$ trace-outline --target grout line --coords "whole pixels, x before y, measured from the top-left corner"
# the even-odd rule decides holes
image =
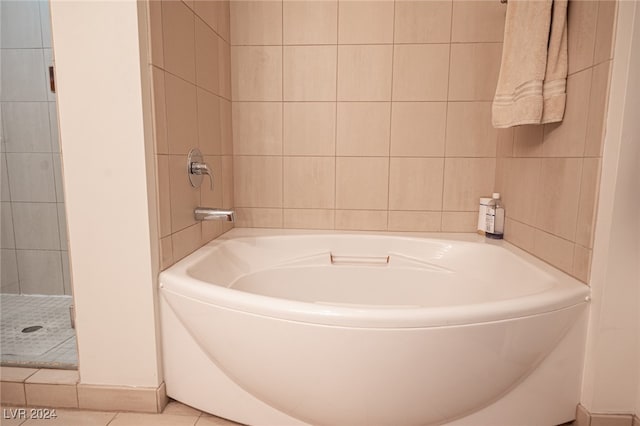
[[[387,205],[386,230],[389,230],[390,214],[390,198],[391,162],[392,127],[393,117],[393,99],[394,75],[395,53],[395,22],[397,1],[394,0],[393,6],[392,23],[392,43],[391,72],[391,80],[389,110],[389,125],[388,144],[387,157],[388,161],[387,166]]]
[[[460,100],[454,100],[440,99],[438,100],[393,100],[393,102],[400,103],[468,103],[491,104],[493,100],[480,100],[476,99]],[[265,100],[237,100],[232,102],[237,103],[332,103],[337,101],[331,100],[283,100],[285,101],[271,99]],[[387,103],[391,101],[387,100],[340,100],[337,102],[346,103]],[[202,90],[207,91],[206,89],[199,87]],[[194,84],[184,80],[189,84]],[[219,97],[223,99],[227,99],[220,96]],[[208,92],[214,95],[214,93]]]
[[[444,197],[446,182],[445,183],[446,176],[447,140],[447,136],[449,101],[450,77],[451,71],[451,53],[453,22],[453,1],[450,4],[450,19],[449,44],[449,55],[447,75],[447,99],[445,107],[444,145],[444,153],[442,163],[443,163],[441,195],[441,208],[440,227],[440,231],[443,231],[445,206],[444,205]],[[495,180],[495,171],[494,173],[494,182]]]
[[[280,227],[284,229],[284,216],[285,194],[285,179],[284,152],[284,135],[285,131],[284,114],[284,104],[285,96],[284,98],[285,82],[284,76],[285,70],[285,64],[284,57],[285,53],[284,44],[284,0],[280,2],[281,9],[280,13],[281,23],[281,44],[280,48],[281,52],[281,123],[281,154],[280,152],[281,160],[281,190],[280,223]]]
[[[396,44],[399,45],[437,45],[460,44],[502,44],[504,41],[481,41],[477,42],[473,41],[465,41],[461,42],[452,41],[448,42],[431,42],[427,43],[411,42],[391,42],[383,43],[379,42],[375,43],[337,43],[340,46],[388,46]],[[335,43],[288,43],[281,46],[295,46],[299,47],[310,46],[333,46],[337,44]],[[278,47],[278,44],[231,44],[232,47]]]
[[[333,144],[334,151],[333,155],[334,159],[334,184],[333,211],[333,225],[332,229],[336,230],[337,208],[338,171],[337,164],[338,157],[337,153],[338,137],[338,108],[339,104],[338,99],[339,89],[338,91],[339,83],[339,51],[340,47],[339,42],[340,4],[340,0],[336,0],[336,59],[335,76],[336,80],[335,99],[334,103],[335,107],[334,122],[334,139]]]

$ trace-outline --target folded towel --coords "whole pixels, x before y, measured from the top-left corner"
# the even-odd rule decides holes
[[[566,98],[567,52],[567,41],[566,22],[567,0],[508,0],[501,68],[492,108],[493,115],[492,120],[494,128],[503,128],[526,124],[536,124],[562,121]]]

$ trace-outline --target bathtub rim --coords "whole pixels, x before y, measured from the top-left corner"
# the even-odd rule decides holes
[[[465,325],[514,319],[563,309],[590,301],[590,290],[587,285],[526,252],[503,240],[491,240],[474,233],[437,233],[370,231],[309,230],[234,228],[160,273],[159,278],[160,293],[169,300],[177,295],[236,311],[284,320],[331,326],[378,328],[421,328]],[[503,248],[552,277],[555,283],[550,289],[534,294],[509,299],[472,304],[435,307],[411,308],[347,307],[312,303],[278,298],[246,292],[202,281],[189,275],[188,269],[209,255],[218,246],[230,240],[245,238],[300,236],[306,235],[382,236],[479,243]]]

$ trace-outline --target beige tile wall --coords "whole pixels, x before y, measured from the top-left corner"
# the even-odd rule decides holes
[[[151,70],[153,82],[154,130],[156,160],[161,264],[162,270],[232,227],[231,223],[213,222],[195,222],[193,215],[194,208],[200,206],[230,208],[234,206],[232,143],[231,67],[229,1],[206,1],[152,0],[148,2],[149,16]],[[191,188],[186,170],[187,154],[191,148],[199,148],[214,172],[214,190],[210,189],[207,178],[199,189]],[[252,138],[252,132],[248,130],[239,143]]]
[[[490,108],[499,70],[505,9],[498,1],[331,1],[261,1],[231,0],[231,36],[235,203],[239,226],[301,228],[418,231],[474,231],[478,198],[494,191],[497,144],[501,134],[490,127]]]
[[[570,1],[568,102],[563,123],[495,131],[490,125],[491,103],[499,70],[505,9],[498,1],[321,0],[197,1],[193,3],[176,1],[150,2],[161,243],[164,268],[229,228],[226,223],[198,224],[192,219],[192,209],[200,204],[237,208],[239,226],[334,229],[465,232],[474,231],[478,197],[500,190],[507,208],[506,239],[586,282],[590,266],[616,7],[614,1]],[[216,191],[191,190],[184,174],[185,155],[191,146],[199,146],[218,173]]]
[[[505,235],[506,239],[583,281],[588,282],[593,244],[593,234],[602,154],[610,69],[613,57],[612,42],[615,22],[616,2],[611,0],[593,1],[572,0],[569,4],[568,15],[569,76],[567,89],[568,97],[563,123],[540,126],[524,126],[516,128],[511,137],[502,139],[497,161],[496,188],[503,193],[507,217]]]

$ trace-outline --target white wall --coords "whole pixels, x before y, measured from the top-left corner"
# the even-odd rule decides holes
[[[148,103],[146,67],[141,70],[141,55],[146,55],[144,33],[139,27],[138,6],[134,0],[104,1],[72,1],[54,0],[51,7],[52,29],[58,84],[58,102],[73,288],[75,297],[81,383],[92,384],[156,387],[162,382],[156,325],[155,298],[155,282],[157,274],[157,248],[151,244],[156,241],[155,204],[153,191],[149,192],[146,164],[151,166],[149,145],[145,145],[144,117]]]
[[[621,1],[619,5],[616,42],[602,171],[601,185],[591,281],[593,296],[587,347],[582,403],[592,413],[637,413],[640,399],[640,237],[640,198],[637,193],[640,186],[640,121],[637,116],[640,109],[640,7],[637,2]]]

